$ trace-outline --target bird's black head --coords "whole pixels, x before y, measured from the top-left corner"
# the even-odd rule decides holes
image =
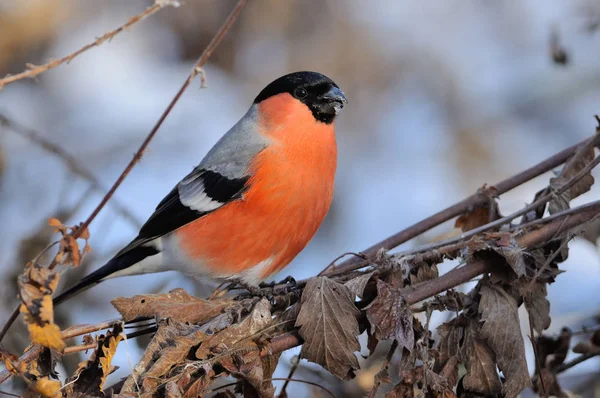
[[[314,72],[302,71],[304,72],[297,72],[282,76],[265,87],[255,99],[253,103],[257,104],[276,95],[284,93],[288,93],[307,106],[318,121],[328,124],[332,123],[335,117],[347,102],[345,95],[333,81],[324,75]]]

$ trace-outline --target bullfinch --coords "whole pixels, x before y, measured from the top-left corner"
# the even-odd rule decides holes
[[[197,166],[175,186],[161,202],[133,240],[104,265],[54,299],[56,305],[101,282],[115,277],[175,270],[194,277],[236,281],[246,287],[256,287],[260,282],[289,264],[310,241],[323,221],[332,201],[337,154],[334,120],[347,101],[343,92],[331,79],[319,73],[303,71],[282,76],[265,87],[255,99],[247,112],[214,146]]]

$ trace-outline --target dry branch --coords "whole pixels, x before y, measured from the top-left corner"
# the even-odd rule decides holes
[[[175,0],[156,0],[154,4],[141,13],[132,17],[124,24],[113,30],[106,33],[101,37],[97,39],[93,42],[84,46],[78,50],[60,59],[51,61],[43,65],[37,65],[27,64],[27,70],[15,75],[8,75],[0,80],[0,90],[6,85],[27,78],[34,78],[39,75],[64,63],[68,63],[78,56],[90,49],[98,46],[113,39],[116,35],[155,13],[167,6],[177,6],[180,4]]]

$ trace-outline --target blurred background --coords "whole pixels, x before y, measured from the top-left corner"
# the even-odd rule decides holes
[[[326,220],[310,246],[276,279],[291,274],[297,279],[312,276],[343,252],[360,250],[417,221],[469,195],[485,183],[497,182],[592,134],[596,125],[593,115],[600,112],[600,3],[593,0],[531,1],[376,1],[311,0],[281,1],[251,0],[206,67],[207,89],[201,89],[197,78],[172,112],[140,162],[90,228],[92,250],[81,267],[62,275],[63,287],[104,262],[131,239],[162,197],[197,164],[218,138],[242,116],[258,92],[272,80],[290,71],[316,70],[336,80],[350,101],[338,120],[339,164],[334,202]],[[52,239],[46,220],[53,216],[70,225],[83,221],[105,193],[93,186],[110,187],[185,79],[194,62],[232,8],[234,0],[185,0],[179,8],[168,7],[110,41],[39,77],[8,85],[0,91],[0,113],[10,121],[0,124],[0,317],[2,324],[16,303],[16,276]],[[150,0],[7,0],[0,2],[0,76],[22,71],[27,63],[38,65],[72,52],[122,24],[152,4]],[[579,327],[600,313],[600,260],[594,238],[574,241],[568,261],[560,266],[567,271],[549,289],[553,335],[563,326]],[[58,322],[62,327],[117,317],[108,301],[117,296],[166,291],[180,286],[196,294],[207,294],[208,289],[175,273],[117,279],[105,283],[57,309]],[[381,358],[363,361],[363,370],[353,383],[339,383],[317,367],[304,364],[295,376],[321,382],[342,396],[360,396],[369,390]],[[32,130],[72,155],[85,168],[91,170],[98,183],[77,175],[63,160],[18,133]],[[501,197],[500,208],[505,215],[531,201],[535,192],[547,184],[550,173]],[[562,375],[563,388],[592,390],[600,363],[590,361]],[[137,341],[120,345],[114,364],[121,368],[109,378],[108,386],[128,374],[142,352]],[[19,322],[4,343],[14,352],[24,348],[28,338]],[[451,222],[405,246],[420,244],[456,233]],[[291,383],[289,396],[321,396],[319,389]],[[297,349],[286,352],[274,377],[286,377]],[[64,362],[70,372],[84,356],[72,355]],[[599,196],[600,188],[596,187],[578,202]]]

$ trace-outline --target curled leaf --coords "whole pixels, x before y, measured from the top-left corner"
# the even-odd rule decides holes
[[[414,336],[412,314],[406,302],[400,293],[400,289],[394,287],[381,280],[377,280],[377,298],[366,307],[367,320],[369,320],[373,336],[379,340],[386,340],[393,339],[397,341],[400,346],[412,350],[414,346]]]
[[[91,396],[104,397],[103,387],[107,376],[115,370],[111,365],[112,359],[116,351],[118,344],[123,339],[122,332],[124,328],[119,324],[114,326],[112,330],[105,335],[101,335],[97,340],[97,347],[88,360],[80,363],[78,368],[72,377],[67,380],[65,391],[69,397],[86,397]]]
[[[52,299],[52,295],[58,283],[58,274],[51,270],[30,262],[26,266],[24,273],[19,278],[19,295],[21,300],[20,311],[24,316],[25,322],[29,330],[31,342],[37,344],[59,351],[63,351],[65,344],[60,332],[60,328],[54,323],[54,316]]]
[[[481,299],[479,305],[479,311],[483,324],[481,328],[481,336],[488,344],[495,354],[498,366],[506,378],[503,388],[503,393],[508,397],[517,397],[521,391],[531,386],[525,355],[525,348],[520,326],[517,301],[500,286],[484,283],[481,288]]]
[[[179,322],[202,323],[219,315],[222,311],[234,302],[228,298],[222,298],[214,300],[205,300],[189,295],[184,289],[178,288],[164,294],[151,294],[137,295],[129,298],[119,297],[110,302],[122,316],[125,321],[129,321],[141,317],[170,318]]]

